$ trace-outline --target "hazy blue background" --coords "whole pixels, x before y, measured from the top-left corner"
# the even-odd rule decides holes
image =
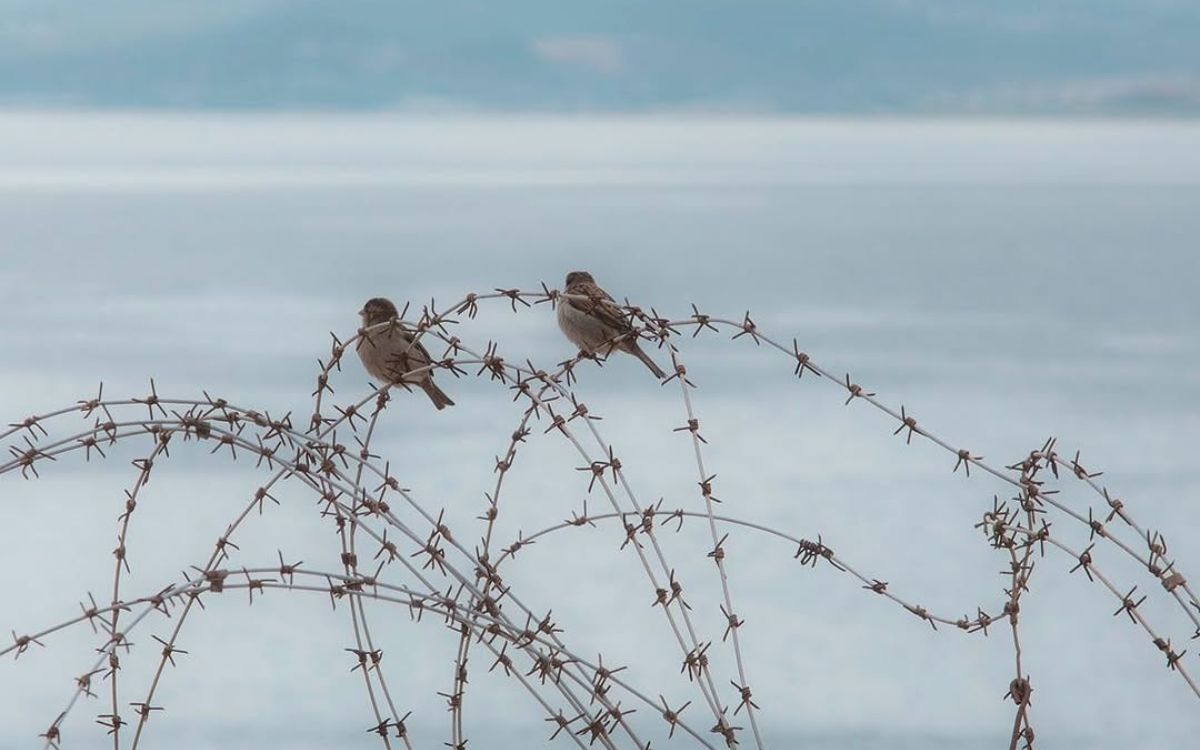
[[[1200,434],[1200,258],[1200,133],[1194,3],[776,3],[438,4],[11,2],[0,3],[0,422],[93,395],[142,395],[151,376],[165,395],[209,393],[275,412],[307,413],[317,358],[326,356],[330,331],[350,335],[365,297],[447,303],[470,291],[560,284],[566,271],[587,267],[614,294],[683,317],[691,304],[736,318],[749,308],[760,325],[916,414],[921,423],[997,463],[1012,463],[1054,434],[1068,455],[1078,449],[1147,527],[1164,528],[1183,571],[1200,575],[1196,434]],[[826,541],[848,560],[925,606],[950,616],[1000,607],[1003,561],[972,527],[1004,485],[949,473],[954,461],[925,444],[904,445],[881,414],[843,402],[831,385],[795,381],[786,361],[724,335],[682,341],[724,511]],[[751,679],[770,748],[1006,748],[1012,647],[1001,629],[989,638],[937,631],[826,569],[799,570],[790,546],[733,531],[727,546]],[[272,592],[249,608],[237,592],[189,622],[180,644],[191,652],[164,680],[147,747],[376,747],[358,675],[349,673],[347,614],[321,598]],[[1041,561],[1021,616],[1039,746],[1072,750],[1189,748],[1200,731],[1196,699],[1108,594],[1053,554]],[[101,462],[62,459],[35,482],[0,480],[0,630],[31,631],[74,614],[77,600],[110,586],[118,515],[140,442]],[[676,705],[693,698],[659,613],[626,603],[653,600],[615,526],[552,536],[521,553],[508,578],[536,610],[552,606],[572,648],[630,666],[629,679]],[[495,463],[521,413],[507,389],[472,378],[443,383],[459,406],[439,414],[419,398],[398,398],[381,430],[379,451],[427,508],[443,508],[460,538],[474,539]],[[154,591],[203,558],[263,476],[183,444],[159,468],[133,520],[127,593]],[[699,507],[682,402],[629,358],[583,372],[579,387],[642,497]],[[446,741],[454,635],[381,605],[372,609],[392,690],[422,748]],[[31,746],[63,705],[99,642],[84,628],[0,667],[0,748]],[[579,510],[587,488],[569,445],[550,434],[524,447],[506,492],[497,538],[501,545]],[[317,568],[337,568],[337,543],[309,496],[296,492],[245,527],[233,565],[272,565],[276,548]],[[471,747],[524,748],[550,734],[532,702],[475,651],[466,711]],[[494,339],[510,359],[552,364],[572,353],[544,305],[515,315],[500,304],[455,332],[479,344]],[[704,528],[695,523],[665,542],[696,606],[703,639],[719,640],[722,628]],[[167,620],[147,620],[125,665],[123,703],[141,700]],[[65,725],[66,747],[103,747],[102,703],[84,702]],[[1179,648],[1193,628],[1158,592],[1143,607]],[[367,378],[352,358],[334,382],[339,404],[365,394]],[[1107,549],[1096,559],[1120,586],[1153,582]],[[669,748],[655,715],[641,708],[646,740]],[[719,685],[735,674],[719,642],[713,660]],[[1061,520],[1054,529],[1080,548],[1088,534]],[[1063,501],[1084,510],[1094,496],[1069,486]],[[582,580],[595,596],[563,599]],[[694,704],[684,716],[711,727]]]
[[[521,0],[501,4],[469,0],[420,3],[373,0],[348,4],[308,0],[175,0],[81,3],[64,0],[3,0],[0,4],[0,101],[17,105],[260,108],[354,108],[550,110],[646,110],[661,109],[818,112],[980,112],[1197,113],[1200,109],[1200,5],[1191,0],[867,0],[845,3],[804,0],[756,0],[738,3],[703,0],[576,2]]]

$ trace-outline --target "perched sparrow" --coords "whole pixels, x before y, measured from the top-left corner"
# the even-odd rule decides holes
[[[357,343],[357,350],[364,367],[371,376],[388,383],[415,384],[427,394],[438,410],[455,404],[452,400],[434,384],[431,369],[409,379],[405,377],[409,371],[428,366],[432,360],[427,350],[419,341],[415,341],[412,333],[396,325],[377,329],[364,333]],[[364,328],[385,323],[398,317],[397,309],[391,301],[385,298],[378,297],[368,300],[359,314]]]
[[[589,272],[575,271],[567,274],[564,294],[577,295],[588,299],[562,298],[558,304],[557,319],[560,327],[566,336],[583,351],[607,356],[614,348],[637,356],[660,380],[666,375],[640,347],[636,336],[632,335],[632,326],[627,318],[609,295],[595,283]],[[622,334],[631,334],[614,343],[612,339]]]

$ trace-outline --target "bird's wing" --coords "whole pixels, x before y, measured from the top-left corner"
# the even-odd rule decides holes
[[[434,361],[426,348],[420,341],[413,338],[411,342],[410,352],[415,352],[414,356],[424,360],[420,366],[431,363]]]
[[[391,358],[389,364],[402,375],[413,369],[424,367],[430,364],[434,361],[425,347],[410,331],[405,329],[394,332],[403,342],[402,346],[396,348],[400,349]]]
[[[622,311],[604,290],[593,284],[582,284],[576,288],[567,290],[569,294],[586,296],[587,300],[579,299],[566,299],[567,304],[598,319],[605,325],[622,333],[629,331],[631,327],[628,320]]]

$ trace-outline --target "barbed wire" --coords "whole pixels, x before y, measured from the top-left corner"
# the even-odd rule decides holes
[[[662,383],[678,382],[687,422],[673,431],[688,433],[703,505],[697,509],[640,503],[620,457],[630,454],[604,439],[593,413],[575,389],[575,367],[604,360],[582,352],[550,370],[506,360],[495,343],[477,346],[451,334],[449,327],[499,301],[516,312],[571,297],[543,285],[539,292],[504,289],[470,294],[440,311],[432,300],[411,320],[408,305],[395,320],[332,339],[329,355],[320,361],[307,427],[217,398],[166,398],[151,379],[146,396],[106,400],[102,384],[95,397],[9,423],[0,440],[10,442],[0,473],[37,479],[39,468],[72,454],[107,459],[106,449],[143,435],[152,438],[151,450],[131,463],[137,471],[118,519],[112,590],[106,605],[91,596],[78,617],[20,636],[0,652],[18,657],[60,630],[86,623],[105,638],[95,662],[76,682],[65,708],[41,736],[46,747],[59,747],[63,722],[82,697],[93,696],[92,676],[108,681],[108,712],[96,718],[118,750],[128,721],[121,716],[120,656],[134,648],[128,634],[154,615],[174,616],[167,638],[152,637],[162,648],[143,700],[133,702],[133,749],[141,742],[168,666],[175,666],[182,630],[204,595],[245,589],[250,604],[267,590],[320,593],[347,604],[355,672],[360,670],[373,731],[389,749],[394,738],[410,749],[408,718],[395,703],[365,603],[371,601],[405,605],[414,621],[435,612],[458,638],[450,693],[440,693],[450,710],[450,748],[465,748],[464,709],[471,651],[482,646],[495,660],[490,667],[518,680],[560,736],[615,749],[625,737],[635,748],[647,747],[611,694],[613,688],[664,718],[670,738],[677,728],[707,748],[712,734],[730,748],[742,745],[734,717],[745,711],[756,748],[765,747],[741,641],[742,626],[727,573],[726,527],[767,534],[796,544],[795,560],[814,567],[822,561],[936,629],[939,623],[965,633],[981,633],[1003,616],[1011,628],[1015,674],[1004,697],[1016,705],[1009,747],[1033,748],[1035,735],[1030,715],[1032,687],[1021,646],[1019,614],[1036,562],[1047,544],[1073,558],[1089,580],[1099,580],[1152,642],[1198,698],[1200,693],[1179,652],[1147,621],[1135,586],[1124,595],[1097,567],[1092,553],[1096,543],[1109,543],[1155,578],[1200,634],[1200,602],[1172,558],[1163,533],[1138,524],[1122,501],[1075,457],[1063,458],[1053,437],[1015,464],[996,466],[934,433],[904,406],[894,409],[850,378],[818,365],[793,339],[790,349],[764,333],[747,311],[740,320],[709,316],[693,305],[691,315],[674,321],[626,303],[622,308],[635,335],[669,352],[674,370]],[[840,389],[849,404],[862,400],[890,418],[907,445],[922,438],[956,457],[952,471],[978,469],[1014,487],[1012,500],[996,500],[977,526],[1007,559],[1005,598],[993,616],[977,605],[975,617],[939,615],[891,591],[886,580],[861,574],[816,534],[816,541],[715,510],[714,478],[705,465],[701,425],[679,343],[723,329],[744,340],[783,354],[799,380],[808,372]],[[695,690],[715,722],[706,733],[685,721],[663,698],[616,675],[627,667],[582,658],[546,609],[525,604],[500,571],[524,547],[565,528],[600,528],[598,521],[620,521],[619,549],[633,552],[682,658],[680,674]],[[528,403],[495,464],[496,477],[483,512],[480,544],[471,550],[439,513],[418,501],[371,449],[377,426],[396,387],[407,388],[435,370],[457,377],[473,374]],[[123,579],[131,570],[132,519],[155,467],[168,458],[175,436],[233,460],[248,454],[272,473],[217,536],[211,555],[178,581],[142,598],[123,599]],[[523,445],[538,436],[531,425],[545,420],[544,434],[564,438],[586,465],[577,468],[589,497],[597,487],[610,512],[581,513],[518,538],[495,555],[494,542],[505,482]],[[235,539],[243,524],[285,482],[294,482],[318,498],[319,513],[336,527],[341,572],[324,572],[286,562],[279,550],[279,567],[225,567],[240,550]],[[398,328],[446,346],[442,357],[345,405],[331,404],[333,378],[346,352],[370,343],[371,333]],[[718,630],[734,661],[733,702],[723,702],[708,654],[715,640],[706,639],[682,581],[696,567],[669,554],[659,530],[681,531],[687,518],[703,521],[720,590]],[[1055,496],[1072,476],[1105,502],[1106,510],[1072,507]],[[1084,525],[1092,543],[1080,553],[1050,532],[1059,518]],[[48,426],[76,413],[92,426],[54,439]],[[415,516],[403,521],[388,501],[390,495]],[[509,649],[530,659],[529,672],[516,668]],[[323,578],[325,586],[294,581]],[[1133,544],[1121,530],[1132,531],[1140,541]],[[358,450],[338,438],[349,433]]]

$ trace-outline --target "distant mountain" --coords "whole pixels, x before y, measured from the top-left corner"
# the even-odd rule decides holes
[[[710,110],[857,113],[889,112],[1114,113],[1200,114],[1200,3],[1195,0],[704,0],[474,0],[317,2],[313,0],[98,0],[0,0],[0,106],[101,106],[185,108],[456,109],[581,111]]]

